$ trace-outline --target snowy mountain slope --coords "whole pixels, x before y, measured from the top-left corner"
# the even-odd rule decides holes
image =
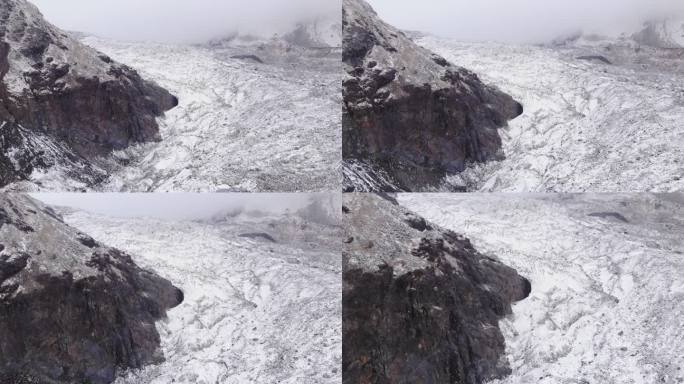
[[[66,144],[46,134],[27,129],[22,126],[5,122],[0,122],[0,140],[5,146],[5,152],[0,154],[0,178],[6,181],[15,180],[2,190],[5,192],[31,190],[36,183],[46,190],[72,190],[77,191],[86,190],[90,186],[101,182],[107,179],[107,172],[76,153]],[[22,181],[31,177],[31,182]]]
[[[161,87],[141,77],[136,71],[81,43],[45,20],[39,10],[26,0],[0,0],[0,188],[11,184],[10,190],[22,190],[21,184],[33,185],[52,184],[51,180],[66,180],[65,184],[72,188],[79,184],[91,185],[102,180],[102,172],[93,161],[96,157],[107,156],[114,150],[125,148],[132,144],[158,140],[158,118],[177,104],[177,99]],[[45,174],[51,175],[48,180],[42,180]]]
[[[544,191],[567,192],[590,191],[673,191],[684,189],[682,158],[684,154],[684,127],[681,123],[684,113],[684,57],[681,50],[648,49],[617,47],[613,44],[594,47],[590,46],[538,47],[489,43],[467,43],[427,36],[416,41],[453,62],[477,72],[485,82],[494,84],[523,104],[525,113],[511,122],[508,130],[502,131],[505,160],[474,165],[449,182],[459,185],[464,184],[471,190],[488,191]],[[615,62],[612,66],[596,60],[579,60],[579,56],[588,55],[611,57]],[[611,48],[616,53],[613,59]]]
[[[334,190],[339,183],[339,172],[341,132],[340,125],[340,78],[338,58],[334,55],[319,57],[300,56],[299,62],[266,64],[230,58],[224,51],[217,52],[201,47],[186,47],[145,43],[120,43],[90,38],[85,42],[132,66],[175,92],[181,103],[161,121],[162,142],[137,146],[116,154],[127,165],[114,168],[111,182],[101,189],[122,190],[170,191],[174,190],[293,191]],[[247,53],[244,48],[234,48],[232,54]],[[259,54],[258,45],[252,53]]]
[[[684,16],[680,17],[672,17],[646,23],[645,28],[631,37],[639,43],[664,48],[684,48]]]
[[[282,40],[254,40],[248,45],[190,46],[117,42],[86,36],[83,42],[135,68],[145,77],[156,81],[174,92],[180,98],[180,105],[159,120],[161,141],[134,145],[92,162],[94,183],[83,183],[73,178],[73,166],[66,164],[36,170],[29,180],[11,185],[12,190],[46,191],[53,190],[138,191],[316,191],[338,190],[341,177],[340,165],[341,157],[341,80],[339,52],[335,47],[311,49],[293,46]],[[263,63],[255,62],[250,56],[258,57]]]
[[[476,248],[496,256],[531,280],[532,290],[530,297],[514,306],[514,315],[501,323],[506,338],[508,359],[513,369],[513,375],[497,383],[533,383],[549,384],[584,383],[626,384],[681,383],[684,379],[684,308],[681,304],[684,297],[684,246],[681,235],[684,231],[684,196],[640,194],[596,195],[436,195],[401,195],[397,198],[401,204],[432,221],[468,236]]]
[[[339,19],[339,15],[336,14],[306,22],[298,23],[297,28],[293,31],[284,36],[284,39],[294,44],[313,48],[318,47],[341,47],[342,43],[342,25]]]
[[[111,218],[78,211],[64,211],[65,220],[100,241],[120,247],[131,253],[135,261],[144,267],[152,268],[165,276],[185,292],[185,302],[170,314],[168,321],[156,324],[161,334],[165,363],[129,373],[118,380],[118,384],[220,383],[339,383],[341,379],[339,368],[341,356],[341,274],[339,228],[322,226],[293,216],[252,217],[239,215],[216,224],[205,222],[179,222],[140,218],[130,219]],[[276,241],[269,240],[253,233],[266,233]]]

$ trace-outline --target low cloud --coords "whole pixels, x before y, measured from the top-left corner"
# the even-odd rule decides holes
[[[36,193],[31,196],[49,205],[64,206],[113,217],[150,217],[181,220],[208,218],[218,213],[258,210],[264,212],[282,213],[288,210],[294,212],[308,205],[313,197],[328,195],[305,194],[280,194],[276,193],[266,194],[214,193],[172,193],[168,194],[160,193],[109,193],[105,194],[91,193],[86,194],[68,193]]]
[[[38,6],[49,21],[63,29],[86,32],[105,37],[123,40],[145,40],[189,43],[205,41],[212,38],[226,35],[238,30],[247,33],[269,35],[285,31],[297,22],[327,15],[341,14],[341,0],[145,0],[31,0]]]
[[[447,37],[451,37],[467,41],[541,42],[550,40],[559,36],[581,30],[600,33],[620,31],[634,31],[646,20],[673,15],[684,16],[684,1],[680,0],[486,0],[434,0],[426,1],[402,0],[369,0],[381,17],[399,28],[424,31]]]

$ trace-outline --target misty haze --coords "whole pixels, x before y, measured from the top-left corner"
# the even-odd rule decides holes
[[[269,37],[273,34],[290,32],[296,23],[305,22],[332,17],[338,17],[342,0],[230,0],[226,1],[206,0],[183,1],[179,0],[100,0],[96,1],[82,0],[35,0],[34,4],[39,7],[47,19],[63,29],[89,33],[103,37],[124,40],[149,40],[161,42],[202,43],[210,39],[223,37],[236,32],[247,34],[256,34]]]
[[[486,0],[478,1],[456,0],[432,0],[428,2],[421,2],[402,0],[369,0],[381,17],[400,28],[431,33],[464,41],[495,41],[519,43],[541,43],[550,41],[556,38],[581,31],[592,32],[621,32],[641,26],[644,22],[654,19],[677,16],[684,17],[684,2],[677,0],[605,0],[601,1],[585,0],[570,1],[566,0],[522,0],[513,2],[505,0]]]
[[[92,213],[117,217],[150,217],[181,220],[186,219],[198,219],[207,218],[219,213],[245,211],[256,211],[281,214],[290,211],[294,212],[303,208],[310,204],[311,200],[322,198],[326,195],[294,194],[198,194],[194,193],[148,194],[139,193],[123,194],[116,193],[96,194],[50,193],[36,193],[33,197],[49,205],[69,207],[75,209],[88,211]]]

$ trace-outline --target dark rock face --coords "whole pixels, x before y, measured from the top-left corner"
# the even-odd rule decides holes
[[[86,158],[74,152],[72,148],[60,140],[53,139],[46,135],[25,128],[15,123],[11,123],[0,119],[0,187],[11,185],[15,183],[31,179],[34,170],[46,170],[60,165],[64,170],[64,174],[72,180],[81,182],[85,185],[97,185],[108,178],[106,172],[96,166]]]
[[[362,0],[343,0],[343,58],[346,75],[343,84],[343,157],[345,162],[356,161],[381,170],[374,172],[389,174],[392,180],[378,185],[350,172],[345,172],[345,188],[360,191],[395,190],[418,191],[438,188],[444,175],[462,171],[467,162],[480,162],[500,158],[501,141],[497,129],[506,125],[507,121],[522,113],[522,106],[509,96],[490,86],[484,85],[474,73],[452,65],[444,59],[418,46],[397,29],[381,21],[369,5]]]
[[[130,143],[158,140],[157,117],[177,105],[178,100],[156,84],[143,80],[135,70],[114,62],[108,57],[78,42],[44,20],[38,9],[24,0],[0,0],[0,118],[0,122],[18,125],[30,132],[40,132],[64,143],[78,155],[88,158],[105,154],[112,150],[126,148]],[[22,170],[16,177],[23,177],[26,172]],[[8,181],[0,179],[5,185]]]
[[[477,252],[466,238],[431,224],[422,218],[377,195],[345,195],[344,210],[345,243],[343,249],[343,383],[478,383],[510,373],[508,365],[502,358],[505,346],[498,324],[499,319],[511,312],[511,303],[527,297],[531,291],[530,283],[514,270],[491,258]]]
[[[277,241],[270,235],[266,233],[243,233],[245,234],[240,234],[239,237],[257,239],[261,239],[265,240],[269,242],[276,243]]]
[[[0,195],[0,330],[0,383],[111,383],[122,369],[135,368],[163,360],[159,347],[160,339],[154,322],[166,316],[166,311],[182,302],[184,294],[169,282],[152,272],[139,268],[128,255],[103,245],[63,223],[53,212],[27,197],[16,195]]]

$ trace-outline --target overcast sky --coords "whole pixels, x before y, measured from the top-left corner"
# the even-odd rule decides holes
[[[216,213],[230,210],[236,208],[243,207],[247,210],[258,210],[266,212],[283,212],[287,209],[293,211],[303,207],[309,202],[310,194],[268,194],[208,193],[202,194],[186,193],[164,194],[160,193],[148,194],[144,193],[140,194],[115,193],[107,194],[90,193],[86,194],[62,193],[38,193],[31,196],[49,205],[56,205],[72,207],[96,213],[118,217],[154,217],[164,219],[196,219],[209,217]]]
[[[126,40],[152,40],[166,42],[199,42],[228,34],[238,29],[250,33],[261,33],[271,34],[288,27],[297,21],[314,17],[322,14],[339,12],[341,17],[341,0],[30,0],[39,8],[49,21],[63,29],[93,33],[100,36]]]
[[[426,0],[422,1],[410,0],[368,0],[382,18],[399,28],[413,30],[420,30],[447,37],[452,37],[468,41],[494,40],[512,42],[544,42],[559,36],[581,30],[587,30],[591,32],[610,32],[616,29],[637,28],[641,22],[653,14],[666,15],[677,13],[684,15],[684,0]]]

